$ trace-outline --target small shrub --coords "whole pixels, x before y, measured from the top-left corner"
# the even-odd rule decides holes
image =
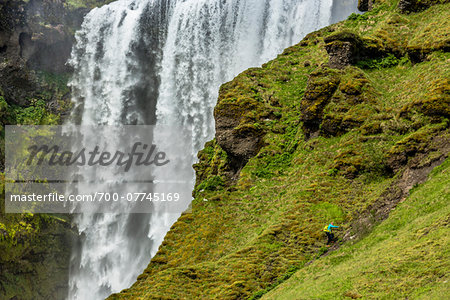
[[[357,66],[362,69],[379,69],[388,68],[396,66],[400,64],[405,64],[410,61],[407,57],[403,57],[399,59],[392,54],[389,54],[388,56],[381,58],[372,59],[368,59],[357,62]]]
[[[368,15],[366,14],[362,14],[352,13],[348,18],[348,20],[353,21],[364,21],[368,19]]]
[[[225,185],[225,183],[221,176],[214,176],[207,179],[198,185],[197,190],[213,191],[223,189],[223,188]]]

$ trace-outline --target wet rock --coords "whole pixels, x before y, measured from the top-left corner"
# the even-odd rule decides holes
[[[39,0],[29,1],[10,1],[0,0],[0,60],[13,60],[22,59],[25,65],[35,70],[42,70],[55,73],[63,73],[71,70],[65,64],[70,56],[72,45],[74,41],[73,33],[80,27],[84,16],[90,10],[86,7],[74,8],[64,1]]]
[[[3,92],[4,96],[8,101],[10,103],[22,106],[28,104],[30,99],[35,96],[39,88],[36,77],[33,72],[29,71],[27,67],[19,60],[15,61],[5,61],[0,64],[0,88]]]

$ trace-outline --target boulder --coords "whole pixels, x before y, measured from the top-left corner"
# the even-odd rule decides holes
[[[363,47],[363,41],[356,34],[349,32],[341,32],[327,37],[323,40],[326,42],[325,48],[328,53],[330,58],[329,65],[331,68],[340,69],[344,68],[349,65],[355,64],[358,60],[361,54]]]
[[[363,12],[372,10],[373,6],[374,0],[358,0],[358,9]]]

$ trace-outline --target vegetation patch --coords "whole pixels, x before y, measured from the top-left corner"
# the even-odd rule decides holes
[[[426,42],[446,40],[447,33],[440,28],[427,37],[424,30],[450,19],[448,4],[434,6],[415,14],[398,14],[398,1],[378,0],[372,11],[310,34],[298,44],[287,49],[275,59],[258,68],[247,70],[222,87],[215,112],[218,129],[216,138],[199,153],[199,163],[195,165],[197,180],[192,209],[181,216],[168,233],[157,254],[134,285],[110,298],[196,298],[229,299],[259,297],[290,277],[292,293],[286,290],[278,294],[284,283],[268,294],[290,299],[303,295],[307,298],[383,297],[387,290],[398,298],[420,295],[445,295],[440,285],[442,273],[438,269],[443,263],[444,227],[437,225],[437,242],[430,242],[425,233],[432,225],[411,227],[423,211],[420,201],[407,200],[400,205],[405,209],[395,210],[390,221],[381,224],[370,237],[326,256],[320,256],[327,251],[323,227],[333,219],[341,227],[336,231],[339,245],[359,215],[388,194],[397,195],[391,186],[408,163],[429,168],[442,161],[449,153],[443,142],[448,141],[448,121],[440,99],[446,95],[444,78],[448,77],[449,53]],[[377,53],[357,60],[375,59],[366,66],[351,64],[338,69],[332,68],[326,44],[341,42],[358,44],[360,39],[368,53]],[[412,60],[407,47],[417,40],[427,50],[424,60]],[[426,201],[430,207],[437,196],[440,203],[437,207],[443,208],[443,176],[439,179],[434,193]],[[400,157],[405,152],[407,159],[393,166],[389,157]],[[418,228],[425,239],[417,245],[413,235]],[[358,37],[350,41],[348,36],[335,36],[345,32],[358,32]],[[430,101],[431,110],[415,101]],[[409,206],[417,204],[410,215],[406,216]],[[372,291],[370,283],[374,280],[378,288]],[[330,276],[329,270],[334,270],[339,277]],[[431,100],[430,90],[439,96]],[[420,252],[422,245],[429,251],[425,254]],[[414,194],[419,200],[427,194]]]
[[[263,299],[285,299],[340,298],[358,295],[358,298],[382,298],[387,296],[397,298],[432,299],[444,299],[449,291],[447,270],[449,266],[450,251],[446,246],[450,242],[449,237],[450,194],[448,189],[450,182],[450,160],[447,160],[443,165],[435,169],[429,179],[425,184],[416,187],[406,201],[402,202],[390,215],[388,219],[373,230],[373,232],[357,243],[344,245],[337,251],[300,270],[284,283],[274,290],[266,295]]]

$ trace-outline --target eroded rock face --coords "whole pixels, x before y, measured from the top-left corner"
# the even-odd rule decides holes
[[[353,64],[356,60],[356,56],[357,52],[354,46],[351,42],[334,42],[326,45],[326,49],[330,57],[329,66],[333,68],[340,69],[344,68],[346,66]]]
[[[325,47],[328,53],[330,58],[329,65],[332,68],[341,69],[349,65],[356,63],[361,55],[363,47],[363,43],[361,39],[355,34],[348,32],[342,32],[325,38],[324,40],[326,44]]]
[[[88,12],[87,8],[70,9],[66,1],[41,0],[19,1],[0,0],[0,91],[9,103],[23,106],[28,104],[29,100],[35,97],[40,92],[41,88],[34,71],[44,71],[54,73],[66,73],[70,71],[69,67],[64,63],[69,59],[74,38],[73,33],[81,25],[84,15]]]
[[[65,1],[36,0],[32,0],[28,2],[22,1],[10,1],[0,0],[0,14],[2,21],[0,25],[0,58],[14,61],[21,60],[30,68],[35,69],[58,73],[67,72],[69,68],[64,64],[70,56],[71,48],[74,40],[73,35],[74,29],[80,26],[84,16],[88,10],[82,8],[72,11],[68,11],[65,7]]]
[[[236,173],[247,163],[249,159],[256,155],[262,146],[262,139],[264,132],[250,125],[245,125],[240,127],[242,118],[242,113],[246,111],[247,108],[243,105],[236,104],[232,105],[230,104],[222,107],[218,105],[215,110],[215,122],[216,134],[215,136],[218,144],[228,155],[230,166],[231,169]]]
[[[19,60],[14,61],[5,61],[0,64],[0,87],[3,93],[3,96],[12,104],[23,106],[28,104],[30,98],[33,98],[38,92],[39,86],[36,77],[33,72],[29,72],[27,68],[23,62]]]
[[[363,39],[353,32],[343,31],[331,35],[324,38],[325,48],[329,56],[329,61],[328,66],[335,69],[342,69],[350,65],[354,65],[359,61],[367,59],[381,58],[391,54],[398,56],[399,52],[384,44],[384,42],[378,39],[369,39],[367,38]]]
[[[254,157],[259,151],[263,145],[263,138],[267,132],[264,123],[269,120],[276,118],[273,113],[273,107],[270,99],[264,100],[254,95],[256,90],[259,93],[263,93],[263,89],[259,86],[258,75],[262,71],[258,68],[254,68],[246,71],[240,75],[234,80],[223,85],[220,89],[218,102],[214,110],[216,137],[217,144],[227,153],[229,167],[234,174],[237,174],[250,158]]]

